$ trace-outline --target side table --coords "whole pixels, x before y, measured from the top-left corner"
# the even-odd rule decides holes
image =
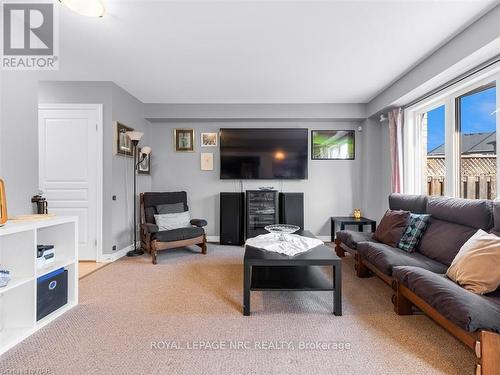
[[[340,230],[344,230],[346,225],[358,225],[358,231],[361,232],[364,230],[365,225],[371,225],[371,233],[375,232],[376,228],[376,221],[374,220],[363,217],[357,219],[353,217],[342,217],[332,216],[331,219],[331,242],[334,242],[335,238],[335,226],[337,222],[340,226]]]

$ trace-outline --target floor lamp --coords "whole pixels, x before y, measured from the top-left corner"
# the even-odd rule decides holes
[[[129,257],[134,257],[139,256],[145,254],[141,247],[137,250],[137,215],[136,213],[137,209],[136,182],[137,170],[139,166],[149,154],[151,152],[151,148],[146,146],[141,149],[141,154],[137,158],[137,148],[138,144],[144,133],[136,131],[127,131],[126,134],[132,142],[133,150],[133,163],[134,167],[133,190],[133,214],[134,224],[133,229],[134,235],[133,250],[131,250],[125,254]]]

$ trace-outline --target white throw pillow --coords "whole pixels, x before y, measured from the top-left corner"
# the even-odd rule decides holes
[[[187,211],[180,213],[164,214],[160,214],[154,215],[156,223],[160,231],[176,229],[180,228],[191,227],[190,220],[191,220],[189,211]]]

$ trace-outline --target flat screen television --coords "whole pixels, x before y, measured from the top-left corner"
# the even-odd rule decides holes
[[[308,169],[308,129],[304,128],[221,128],[220,133],[220,158],[221,166],[220,179],[307,179]]]

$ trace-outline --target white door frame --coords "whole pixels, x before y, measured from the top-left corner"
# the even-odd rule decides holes
[[[99,262],[103,261],[103,220],[103,142],[103,104],[78,104],[38,104],[38,110],[97,110],[97,156],[96,154],[97,163],[96,167],[97,173],[97,232],[96,230],[97,238],[97,248],[96,261]],[[41,168],[41,161],[39,157],[39,172]]]

